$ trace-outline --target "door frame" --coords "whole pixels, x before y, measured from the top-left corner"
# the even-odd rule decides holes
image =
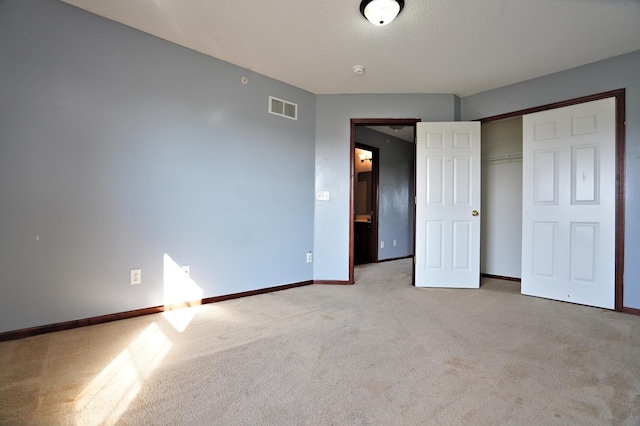
[[[615,311],[634,313],[634,310],[628,310],[624,308],[624,253],[625,203],[625,135],[625,98],[626,90],[623,88],[609,91],[572,99],[497,115],[486,117],[479,120],[482,124],[522,116],[533,113],[609,98],[615,98],[616,116],[615,145],[615,171],[615,261]]]
[[[350,121],[350,186],[349,209],[349,273],[348,284],[354,284],[354,222],[355,218],[354,213],[354,196],[355,188],[354,184],[355,174],[355,159],[356,137],[356,126],[381,126],[398,125],[413,126],[415,129],[415,124],[422,121],[421,119],[411,118],[406,119],[382,118],[352,118]],[[377,222],[376,225],[376,251],[375,258],[377,262]],[[415,175],[412,183],[415,185]],[[378,198],[376,194],[376,203],[378,202]],[[376,216],[376,222],[379,220]]]

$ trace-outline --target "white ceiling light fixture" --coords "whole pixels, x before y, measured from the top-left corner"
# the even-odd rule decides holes
[[[385,25],[393,21],[404,7],[404,0],[362,0],[360,7],[361,14],[374,25],[381,26]]]
[[[370,152],[366,152],[359,154],[360,161],[363,163],[366,161],[372,162],[372,153]]]

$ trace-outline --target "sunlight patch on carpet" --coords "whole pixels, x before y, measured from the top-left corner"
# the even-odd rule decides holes
[[[142,387],[144,379],[149,376],[171,349],[172,343],[154,322],[152,323],[123,351],[87,385],[77,398],[76,407],[76,424],[89,425],[110,425],[115,424],[138,394]]]

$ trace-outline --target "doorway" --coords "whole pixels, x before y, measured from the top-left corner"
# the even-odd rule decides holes
[[[415,162],[415,147],[413,142],[415,135],[415,124],[421,119],[351,119],[350,158],[351,168],[349,238],[349,284],[354,284],[354,273],[356,241],[355,236],[356,226],[367,226],[357,224],[356,201],[357,181],[356,162],[360,161],[356,154],[356,145],[379,149],[377,162],[379,169],[377,185],[379,189],[377,199],[378,210],[371,220],[377,222],[377,236],[374,236],[372,245],[374,262],[413,256],[414,238],[414,206],[413,199],[415,180],[414,176]],[[389,148],[405,144],[403,149],[411,155],[402,167],[397,164],[397,150]],[[400,132],[409,132],[411,137],[404,140],[398,138]],[[365,135],[370,134],[372,139]],[[399,191],[393,190],[400,187]],[[366,216],[360,218],[366,220]]]

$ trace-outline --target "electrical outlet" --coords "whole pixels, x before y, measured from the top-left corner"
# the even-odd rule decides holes
[[[186,277],[190,277],[190,265],[184,265],[182,266],[181,267],[182,271],[188,276]]]
[[[384,245],[384,241],[381,241],[380,248],[383,249],[384,249],[385,243]]]
[[[141,284],[141,269],[131,269],[130,272],[130,284],[133,285]]]
[[[397,245],[397,240],[393,240],[393,247],[396,247]]]
[[[308,252],[306,255],[306,261],[307,263],[311,263],[312,261],[312,252]]]

